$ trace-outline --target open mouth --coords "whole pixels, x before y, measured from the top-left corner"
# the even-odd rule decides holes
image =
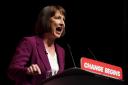
[[[57,27],[56,29],[59,33],[60,31],[61,33],[62,29],[61,27]]]

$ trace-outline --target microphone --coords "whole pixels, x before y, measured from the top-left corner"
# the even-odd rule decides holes
[[[67,43],[67,45],[70,55],[71,56],[74,67],[75,68],[77,68],[73,57],[70,45]]]
[[[89,47],[88,49],[90,53],[93,57],[96,61],[97,60],[94,54]]]
[[[45,49],[44,53],[47,55],[48,53]]]

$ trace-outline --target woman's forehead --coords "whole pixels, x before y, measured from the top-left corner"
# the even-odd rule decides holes
[[[62,12],[58,10],[58,11],[55,12],[54,16],[61,16],[65,17],[65,16]]]

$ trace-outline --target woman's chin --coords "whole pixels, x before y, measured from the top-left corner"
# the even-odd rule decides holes
[[[57,35],[59,34],[55,35],[55,38],[60,38],[61,36],[62,35]]]
[[[60,36],[56,36],[56,38],[60,38]]]
[[[61,33],[56,33],[54,34],[55,38],[60,38],[61,37]]]

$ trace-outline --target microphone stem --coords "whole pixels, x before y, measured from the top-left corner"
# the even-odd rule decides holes
[[[89,47],[88,49],[89,51],[94,58],[96,60],[97,60],[95,56],[91,50],[90,49]]]
[[[67,44],[70,54],[71,55],[74,67],[77,68],[75,62],[72,54],[70,45],[68,44]]]

